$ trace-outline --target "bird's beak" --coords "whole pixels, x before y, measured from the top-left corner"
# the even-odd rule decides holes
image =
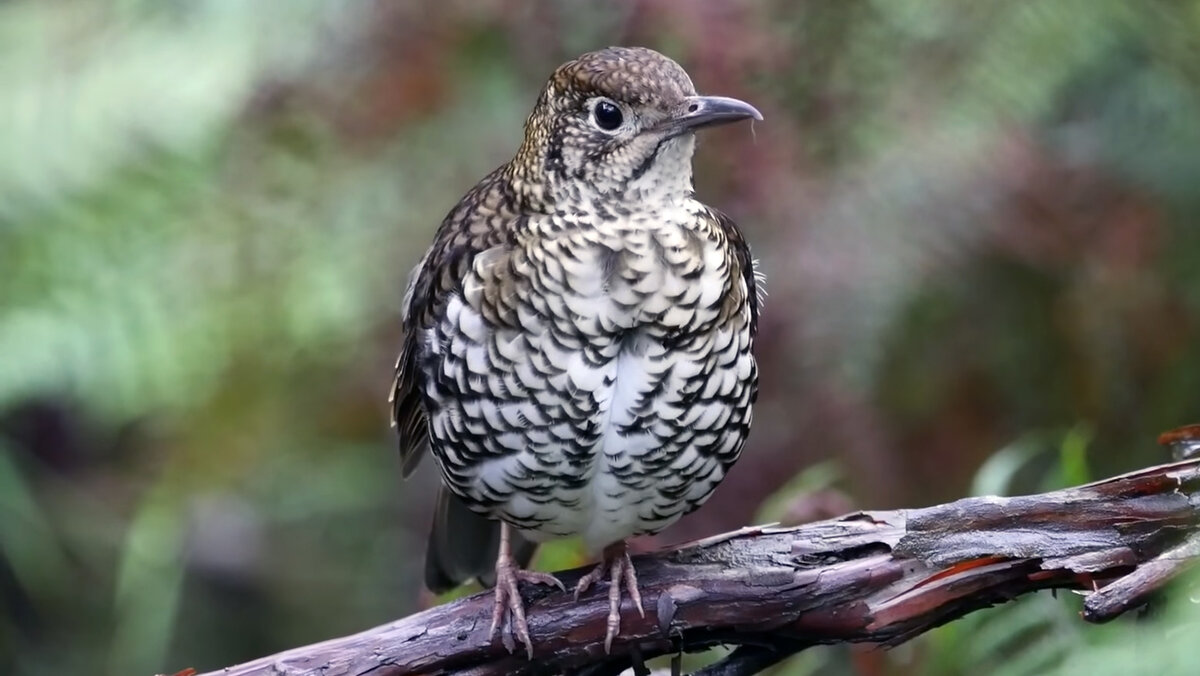
[[[667,119],[664,125],[677,133],[696,130],[700,128],[725,124],[747,119],[762,120],[762,115],[755,107],[743,101],[733,98],[718,96],[692,96],[686,98],[678,113]]]

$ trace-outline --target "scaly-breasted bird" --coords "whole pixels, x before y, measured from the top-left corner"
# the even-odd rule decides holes
[[[619,631],[622,586],[644,617],[635,571],[624,546],[627,537],[658,532],[703,503],[737,460],[746,439],[757,389],[757,369],[752,350],[761,300],[750,250],[731,219],[694,198],[692,171],[696,129],[762,116],[750,104],[731,98],[697,95],[689,76],[676,62],[650,49],[613,47],[582,55],[553,72],[526,123],[524,140],[514,158],[488,175],[449,212],[411,276],[403,304],[405,336],[391,399],[405,477],[430,448],[444,480],[426,557],[426,583],[437,592],[475,578],[496,584],[490,638],[505,624],[504,644],[513,650],[512,633],[533,653],[517,581],[563,586],[549,574],[525,571],[535,541],[579,535],[590,551],[603,551],[603,563],[577,583],[576,596],[603,578],[611,583],[606,649]]]

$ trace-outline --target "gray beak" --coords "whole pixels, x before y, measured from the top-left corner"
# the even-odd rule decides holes
[[[696,130],[705,127],[720,125],[747,119],[762,120],[762,115],[755,107],[743,101],[733,98],[718,96],[693,96],[687,98],[678,113],[667,120],[666,125],[679,133]]]

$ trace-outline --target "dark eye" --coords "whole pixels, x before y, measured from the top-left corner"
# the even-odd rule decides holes
[[[601,130],[612,131],[620,127],[623,121],[623,116],[619,107],[611,101],[606,99],[601,99],[595,103],[592,110],[595,123]]]

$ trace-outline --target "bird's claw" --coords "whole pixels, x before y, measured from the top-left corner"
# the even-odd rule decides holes
[[[605,653],[610,653],[613,640],[619,634],[620,622],[621,589],[623,585],[641,617],[645,615],[635,569],[627,552],[622,545],[619,551],[606,556],[605,560],[580,579],[575,587],[574,596],[577,601],[579,596],[598,581],[607,576],[610,583],[609,595],[609,611],[605,643]]]
[[[509,629],[501,634],[501,642],[509,653],[515,652],[516,646],[512,635],[525,646],[529,659],[533,659],[533,648],[528,628],[523,599],[520,595],[518,583],[524,581],[529,583],[556,586],[564,592],[566,587],[556,578],[548,573],[523,570],[511,561],[499,561],[497,565],[491,628],[489,632],[489,641],[495,639],[503,624]]]

